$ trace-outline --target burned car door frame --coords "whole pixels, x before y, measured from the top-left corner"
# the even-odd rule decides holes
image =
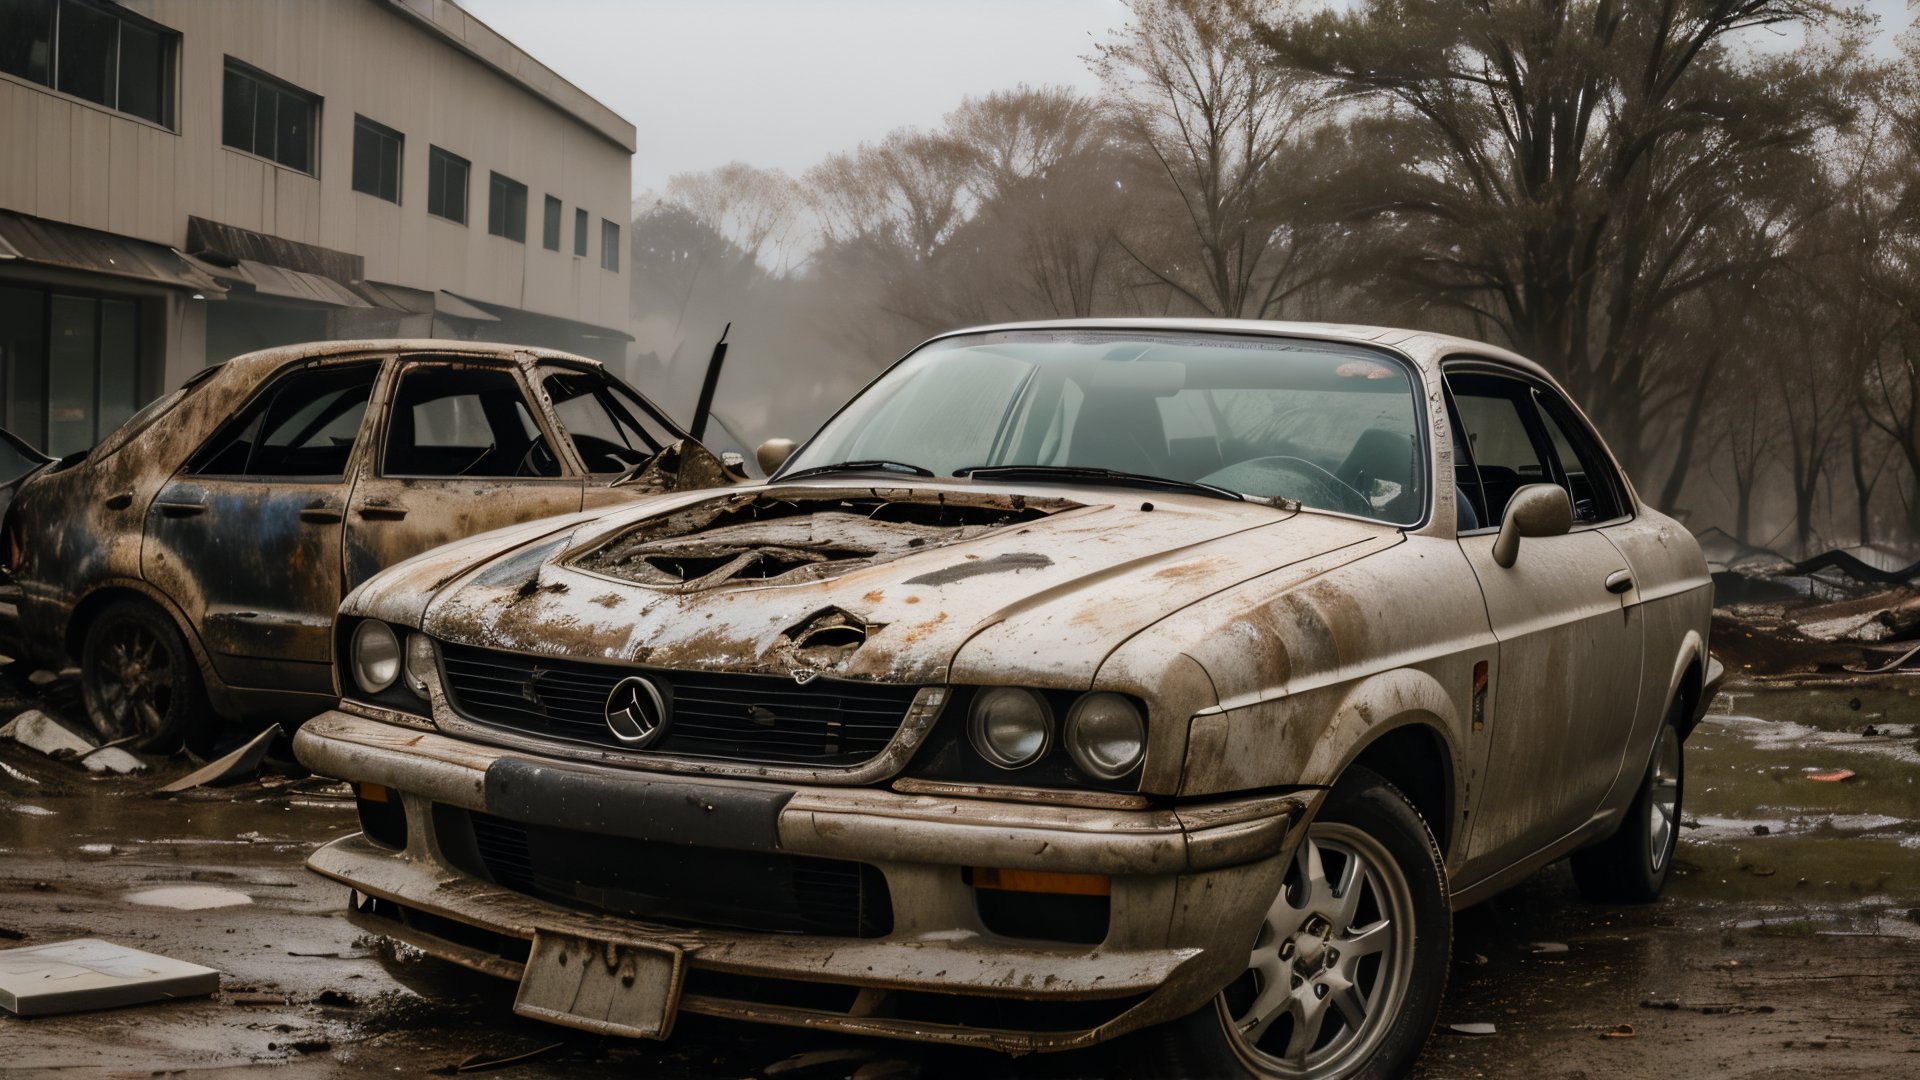
[[[1479,582],[1498,649],[1483,713],[1487,756],[1484,785],[1493,790],[1533,791],[1533,798],[1487,804],[1474,816],[1462,869],[1492,870],[1579,831],[1598,813],[1621,767],[1628,743],[1639,707],[1644,625],[1609,580],[1627,564],[1607,533],[1634,520],[1631,500],[1615,464],[1595,448],[1602,446],[1554,388],[1507,367],[1458,358],[1440,368],[1455,436],[1456,481],[1464,492],[1474,527],[1457,530],[1461,546]],[[1512,566],[1500,566],[1492,541],[1512,498],[1529,483],[1553,484],[1586,508],[1563,535],[1525,539]],[[1606,475],[1576,477],[1559,457],[1568,448],[1583,459],[1582,474],[1601,468]],[[1531,458],[1538,475],[1491,462],[1517,454]],[[1461,402],[1506,402],[1474,418]],[[1620,657],[1631,672],[1588,661],[1595,656]],[[1502,434],[1486,426],[1498,418],[1518,425]],[[1544,418],[1555,411],[1562,438],[1557,439]]]
[[[350,589],[384,567],[455,539],[522,521],[579,511],[587,477],[570,442],[541,395],[534,395],[524,366],[512,360],[422,354],[401,357],[385,380],[387,406],[376,418],[367,453],[362,455],[350,495],[345,534],[346,587]],[[389,463],[397,448],[395,440],[417,437],[422,419],[442,427],[435,435],[449,437],[448,425],[488,428],[496,441],[482,448],[456,443],[411,443],[415,455],[430,445],[445,461],[419,457],[411,463]],[[408,378],[435,378],[457,383],[466,372],[479,384],[494,381],[492,389],[447,392],[451,387],[429,387],[417,407],[452,405],[417,418],[410,411]],[[511,411],[517,402],[524,446],[499,446],[499,434],[511,431]],[[464,466],[446,456],[456,450],[477,450],[479,454]],[[514,460],[505,472],[499,468],[510,457]]]
[[[331,692],[331,617],[342,596],[341,537],[347,491],[363,449],[388,357],[360,355],[319,360],[277,372],[191,453],[147,506],[141,568],[146,579],[172,597],[197,632],[222,680],[236,687],[268,687],[324,696]],[[335,425],[353,415],[352,440],[336,458],[343,436]],[[305,401],[313,378],[340,380]]]

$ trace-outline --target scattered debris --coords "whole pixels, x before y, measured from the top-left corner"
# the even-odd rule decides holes
[[[1457,1034],[1471,1036],[1485,1036],[1495,1034],[1497,1028],[1493,1023],[1475,1022],[1449,1024],[1447,1030]]]
[[[116,747],[97,746],[66,728],[52,717],[39,710],[29,710],[20,714],[0,728],[0,738],[9,738],[58,760],[70,758],[80,762],[88,771],[124,774],[146,770],[146,764],[131,754]]]
[[[227,996],[228,1004],[238,1006],[287,1006],[292,1003],[288,994],[254,991],[230,992]]]
[[[1635,1038],[1636,1032],[1632,1024],[1622,1023],[1601,1033],[1601,1038]]]
[[[123,1006],[167,999],[212,995],[218,990],[219,971],[96,939],[78,939],[62,942],[0,951],[0,1006],[19,1016],[48,1015]]]
[[[877,1056],[873,1050],[848,1048],[813,1051],[797,1054],[767,1066],[762,1071],[765,1076],[774,1077],[816,1068],[821,1066],[870,1061]]]
[[[244,745],[188,775],[158,789],[162,793],[175,793],[200,786],[230,784],[251,777],[258,772],[260,765],[273,742],[283,734],[280,725],[274,724],[265,729]]]
[[[357,1008],[362,1004],[356,997],[343,991],[329,988],[321,991],[313,1000],[314,1004],[325,1006],[343,1008]]]
[[[1555,942],[1536,942],[1531,945],[1531,951],[1535,954],[1563,954],[1568,952],[1569,948],[1566,944]]]
[[[251,897],[239,891],[209,886],[172,886],[138,891],[124,896],[125,901],[132,904],[191,911],[206,910],[247,905],[253,902]]]
[[[1843,782],[1855,778],[1856,774],[1853,770],[1842,768],[1832,770],[1810,773],[1807,778],[1814,781],[1829,782]]]
[[[470,1056],[456,1065],[454,1071],[460,1073],[482,1071],[522,1063],[544,1055],[562,1047],[564,1043],[556,1042],[532,1050],[506,1056],[493,1056],[483,1053],[478,1053]]]

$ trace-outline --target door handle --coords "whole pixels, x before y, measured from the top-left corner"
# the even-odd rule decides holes
[[[358,512],[361,517],[372,520],[396,520],[404,518],[408,513],[405,507],[382,500],[370,500],[359,507]]]
[[[341,521],[344,515],[338,507],[330,504],[323,500],[317,500],[299,511],[299,519],[304,522],[313,523],[336,523]]]
[[[104,500],[105,507],[112,510],[122,510],[127,508],[131,505],[133,496],[131,492],[121,492],[113,495]]]
[[[163,516],[174,518],[179,518],[203,514],[207,508],[204,502],[187,502],[156,500],[155,506],[159,509]]]
[[[1604,583],[1606,589],[1609,593],[1618,594],[1623,594],[1633,588],[1634,584],[1630,571],[1624,569],[1615,571],[1607,576]]]

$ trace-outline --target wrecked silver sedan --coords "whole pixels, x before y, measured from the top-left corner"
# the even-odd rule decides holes
[[[520,527],[434,552],[375,577],[347,598],[336,628],[342,704],[300,731],[295,750],[314,771],[355,781],[363,832],[320,848],[308,865],[353,887],[352,919],[441,957],[519,983],[517,1011],[598,1032],[665,1038],[680,1011],[1023,1052],[1068,1049],[1128,1035],[1129,1059],[1185,1075],[1394,1076],[1406,1070],[1434,1021],[1447,973],[1451,914],[1571,852],[1579,881],[1596,898],[1651,901],[1670,872],[1682,789],[1681,748],[1719,677],[1706,652],[1711,585],[1690,535],[1642,503],[1584,417],[1536,364],[1474,342],[1401,331],[1272,323],[1125,321],[1027,325],[957,333],[929,342],[871,384],[761,486],[670,496],[638,509]]]
[[[29,449],[13,447],[17,479],[0,488],[0,599],[15,608],[0,625],[12,653],[54,670],[76,661],[87,712],[102,736],[161,751],[209,736],[214,715],[256,721],[301,719],[333,703],[332,623],[343,593],[385,567],[446,542],[509,524],[627,502],[667,490],[728,485],[738,479],[660,410],[591,360],[546,350],[471,343],[412,340],[322,343],[265,350],[209,367],[142,410],[90,451],[47,464]]]

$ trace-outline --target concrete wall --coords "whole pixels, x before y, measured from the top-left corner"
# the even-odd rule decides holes
[[[628,322],[627,259],[618,273],[601,269],[601,219],[619,222],[625,247],[630,192],[631,128],[585,97],[567,98],[550,80],[538,94],[469,54],[475,40],[499,53],[499,40],[471,37],[462,48],[386,0],[127,0],[124,6],[180,33],[175,131],[0,75],[0,208],[179,247],[184,244],[188,215],[364,256],[367,278],[422,289],[441,289],[503,305],[624,330]],[[322,98],[317,178],[221,145],[223,59],[229,55]],[[400,206],[351,190],[353,126],[356,111],[405,135]],[[427,154],[431,143],[471,161],[467,225],[427,215]],[[486,233],[489,171],[497,171],[528,186],[527,244]],[[561,251],[541,247],[542,208],[548,193],[564,201]],[[464,14],[450,4],[408,0],[410,7],[444,26]],[[575,208],[590,212],[588,255],[572,255]],[[522,53],[514,61],[555,79]],[[581,114],[565,112],[555,101],[573,101]]]

